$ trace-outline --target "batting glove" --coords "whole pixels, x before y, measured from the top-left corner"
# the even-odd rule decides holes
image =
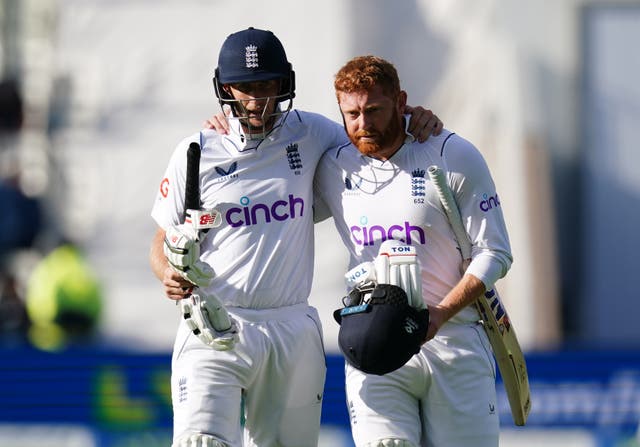
[[[200,252],[199,232],[190,223],[186,223],[168,228],[165,236],[163,250],[169,264],[182,277],[198,287],[207,287],[213,278],[214,274],[213,269],[207,264],[199,260]]]
[[[213,295],[196,293],[186,298],[180,300],[180,306],[183,317],[187,325],[196,336],[205,344],[219,351],[225,351],[233,349],[238,338],[238,330],[234,320],[231,318],[226,309],[219,299]]]
[[[373,262],[365,262],[348,271],[345,276],[348,287],[359,287],[368,282],[380,284],[391,284],[402,288],[407,295],[410,306],[420,310],[426,308],[422,294],[421,270],[415,247],[408,245],[396,240],[388,240],[382,243],[377,256]]]

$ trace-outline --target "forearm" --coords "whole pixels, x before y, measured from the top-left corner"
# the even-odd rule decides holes
[[[152,271],[157,278],[161,281],[164,279],[165,271],[168,267],[168,263],[163,251],[163,246],[165,234],[165,230],[158,229],[152,241],[150,249],[149,260]]]
[[[458,283],[445,297],[437,307],[441,309],[446,321],[454,316],[463,309],[473,303],[486,290],[483,282],[472,274],[465,274]]]
[[[427,335],[427,341],[434,337],[440,328],[445,323],[463,309],[473,303],[485,290],[484,283],[476,277],[470,274],[465,274],[461,280],[451,290],[438,305],[429,307],[430,317],[430,323]]]

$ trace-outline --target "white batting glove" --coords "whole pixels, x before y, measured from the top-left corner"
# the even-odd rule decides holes
[[[169,262],[173,265],[182,267],[191,265],[199,259],[200,254],[200,250],[198,238],[198,233],[191,224],[186,223],[169,227],[166,231],[164,243],[164,252]]]
[[[374,282],[380,284],[391,284],[401,287],[407,295],[411,307],[421,310],[426,308],[422,294],[421,271],[415,247],[396,240],[387,240],[381,244],[378,255],[373,262],[365,262],[350,270],[345,276],[348,287],[352,288],[367,282]]]
[[[199,287],[205,287],[209,285],[214,275],[213,269],[207,264],[199,260],[200,254],[200,236],[198,230],[195,229],[191,223],[185,223],[177,226],[173,226],[167,229],[164,242],[163,250],[170,266],[186,280]]]
[[[196,293],[179,301],[183,317],[187,325],[192,331],[202,342],[216,350],[221,351],[232,350],[238,338],[238,330],[234,321],[218,298],[213,295]]]

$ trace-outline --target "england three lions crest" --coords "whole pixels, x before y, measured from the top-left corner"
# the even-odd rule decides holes
[[[426,171],[423,169],[414,169],[411,173],[411,196],[414,198],[424,198],[426,190],[425,173]]]
[[[289,166],[289,168],[293,171],[295,175],[300,175],[302,170],[303,166],[297,143],[292,143],[286,147],[287,158]]]

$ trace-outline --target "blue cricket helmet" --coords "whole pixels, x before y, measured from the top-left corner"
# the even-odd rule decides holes
[[[217,97],[221,100],[227,100],[232,99],[222,87],[224,84],[282,79],[281,89],[278,95],[278,102],[292,100],[295,96],[295,74],[288,60],[283,46],[279,39],[270,31],[262,30],[251,27],[229,35],[223,44],[219,54],[218,66],[215,70],[214,84]]]
[[[372,282],[354,288],[346,298],[346,307],[334,311],[334,318],[340,325],[338,340],[339,347],[348,363],[357,369],[368,374],[383,375],[394,371],[405,365],[413,356],[419,352],[426,336],[429,323],[429,314],[427,309],[419,310],[410,306],[405,291],[398,286],[387,284],[376,284]]]

